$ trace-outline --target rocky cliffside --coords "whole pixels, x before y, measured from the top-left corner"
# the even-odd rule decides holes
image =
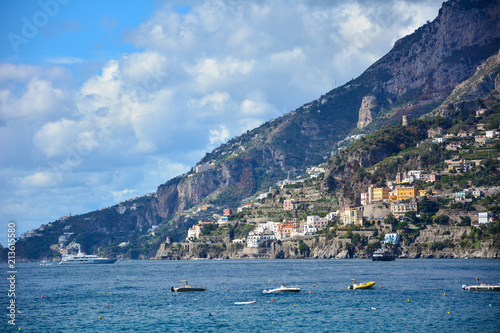
[[[365,71],[355,82],[377,90],[376,99],[387,103],[380,113],[379,118],[383,116],[399,120],[404,113],[412,118],[429,111],[429,107],[437,106],[451,93],[455,86],[473,75],[477,66],[497,51],[500,46],[500,6],[497,0],[470,0],[465,1],[449,1],[444,3],[436,19],[420,28],[412,34],[397,41],[391,51]],[[366,115],[365,108],[360,108],[359,117],[361,121]],[[372,111],[372,118],[376,117]]]
[[[480,110],[490,106],[498,101],[500,97],[500,52],[490,57],[484,63],[477,67],[476,71],[473,76],[456,86],[456,87],[450,95],[438,108],[425,116],[430,117],[440,116],[446,117],[456,111],[465,110]]]

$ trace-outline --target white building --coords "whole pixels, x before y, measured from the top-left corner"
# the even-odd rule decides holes
[[[280,222],[275,222],[269,221],[267,222],[260,222],[257,227],[256,230],[257,233],[262,233],[266,231],[270,231],[274,234],[277,234],[279,227]]]
[[[411,176],[415,179],[413,180],[421,180],[423,175],[426,173],[424,170],[409,170],[407,174],[409,176]]]
[[[482,213],[478,213],[478,220],[479,224],[484,224],[493,222],[493,214],[490,212],[480,212]]]
[[[368,205],[370,202],[369,193],[367,192],[363,193],[361,193],[361,205],[364,206]]]
[[[494,138],[497,134],[497,132],[493,130],[489,130],[491,131],[486,131],[485,133],[485,137],[490,139]]]
[[[447,138],[439,137],[438,138],[434,138],[433,137],[432,142],[435,143],[441,144],[447,141]]]
[[[268,231],[261,233],[260,234],[252,231],[253,232],[250,232],[247,238],[247,247],[266,247],[267,243],[271,242],[275,240],[276,240],[276,236],[272,233]]]
[[[304,229],[303,234],[306,235],[312,235],[316,234],[318,228],[313,225],[306,225],[308,224],[304,225]]]
[[[395,233],[388,233],[390,234],[385,234],[384,238],[384,242],[386,243],[399,244],[401,239],[401,237],[399,234]]]
[[[198,173],[205,171],[210,170],[215,168],[215,164],[212,162],[213,163],[209,163],[195,166],[195,172]]]
[[[474,192],[470,189],[465,189],[459,192],[454,193],[455,199],[455,201],[460,201],[465,200],[466,196],[471,194]]]
[[[188,234],[186,240],[187,238],[187,240],[196,238],[196,230],[193,226],[193,228],[188,229]]]
[[[327,221],[330,221],[334,219],[334,218],[339,216],[339,210],[336,210],[338,211],[328,213],[325,218],[326,218]]]
[[[309,225],[313,225],[320,221],[320,217],[318,216],[307,216],[306,224]]]

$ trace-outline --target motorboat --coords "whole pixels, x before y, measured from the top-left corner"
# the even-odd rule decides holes
[[[273,289],[268,290],[264,290],[263,293],[276,293],[293,292],[300,292],[301,290],[300,288],[296,287],[288,287],[284,284],[283,283],[280,287]]]
[[[376,250],[372,255],[372,260],[375,261],[390,261],[395,260],[395,254],[391,251],[385,248],[383,248]]]
[[[176,288],[175,287],[171,287],[171,292],[195,292],[204,291],[207,289],[203,287],[193,287],[186,281],[188,280],[182,280],[180,281],[179,282],[180,286]]]
[[[492,285],[490,285],[480,281],[479,278],[476,278],[477,282],[477,285],[472,285],[468,286],[466,285],[462,285],[462,289],[469,291],[500,291],[500,284]]]
[[[236,305],[244,305],[257,303],[256,302],[255,298],[253,301],[249,301],[237,302],[233,303]]]
[[[59,263],[59,265],[63,265],[86,264],[113,264],[117,259],[112,259],[100,257],[96,255],[87,255],[81,252],[80,246],[78,246],[78,253],[75,255],[65,255]]]
[[[374,281],[366,282],[367,283],[362,282],[356,283],[356,282],[353,278],[351,281],[351,285],[347,288],[350,289],[368,289],[372,288],[375,284],[375,282]]]

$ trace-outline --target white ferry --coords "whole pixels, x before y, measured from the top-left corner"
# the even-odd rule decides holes
[[[117,259],[112,259],[99,257],[95,255],[87,255],[81,252],[81,250],[79,246],[78,248],[78,254],[74,255],[65,255],[59,263],[59,265],[63,265],[84,264],[113,264],[116,260]]]

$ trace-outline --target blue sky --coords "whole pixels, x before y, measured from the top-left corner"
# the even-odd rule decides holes
[[[82,1],[70,0],[66,1],[48,0],[39,1],[4,1],[0,3],[2,13],[2,22],[0,26],[0,36],[3,36],[2,44],[8,47],[1,47],[0,54],[2,61],[21,63],[41,64],[64,57],[88,61],[103,61],[137,50],[132,45],[124,40],[124,35],[130,30],[136,27],[151,15],[155,7],[155,1]],[[12,35],[9,39],[9,33],[13,33],[28,40],[18,42]],[[31,33],[30,25],[34,26],[38,30]]]
[[[408,1],[320,1],[253,1],[231,0],[194,1],[115,1],[42,0],[38,1],[1,1],[0,9],[0,175],[0,243],[5,244],[8,220],[18,221],[17,235],[70,213],[79,214],[110,206],[127,199],[155,191],[158,185],[189,170],[208,152],[229,139],[315,99],[333,88],[358,76],[371,64],[389,51],[395,41],[437,16],[440,3],[432,0]]]

